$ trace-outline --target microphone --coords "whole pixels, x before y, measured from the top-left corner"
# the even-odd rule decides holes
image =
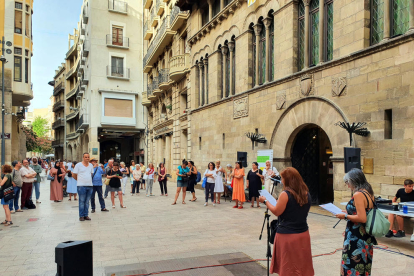
[[[276,186],[278,182],[279,183],[283,185],[283,184],[280,179],[275,178],[271,178],[269,179],[276,183]]]

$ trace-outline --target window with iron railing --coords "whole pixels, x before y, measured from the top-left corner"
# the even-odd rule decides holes
[[[112,11],[123,13],[127,13],[128,9],[128,5],[125,1],[115,0],[108,0],[108,8],[111,12]]]

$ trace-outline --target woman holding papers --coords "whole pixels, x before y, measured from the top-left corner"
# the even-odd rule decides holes
[[[270,273],[277,273],[281,276],[301,275],[302,276],[313,276],[314,272],[312,260],[310,236],[308,228],[307,219],[311,200],[308,188],[299,173],[295,168],[289,167],[280,172],[284,190],[280,195],[276,207],[269,203],[264,196],[260,196],[259,201],[266,204],[267,208],[278,218],[279,222],[273,248],[273,256],[270,268]]]
[[[344,177],[344,181],[353,192],[353,196],[346,206],[346,213],[337,214],[336,217],[338,218],[347,220],[347,225],[345,231],[345,237],[341,260],[341,275],[355,275],[357,271],[359,275],[370,276],[371,274],[373,254],[373,246],[378,244],[375,238],[366,233],[365,226],[367,219],[367,214],[373,207],[374,195],[372,187],[367,181],[363,172],[359,169],[354,168],[347,173]]]

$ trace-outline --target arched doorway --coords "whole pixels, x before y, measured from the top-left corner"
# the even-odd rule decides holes
[[[327,135],[323,129],[314,124],[308,124],[300,128],[301,129],[294,138],[293,145],[291,149],[291,158],[292,166],[298,170],[309,189],[312,200],[312,204],[319,204],[333,202],[334,198],[333,185],[333,165],[330,159],[332,155],[332,147]]]

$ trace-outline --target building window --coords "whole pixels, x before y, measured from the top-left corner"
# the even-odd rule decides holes
[[[384,139],[392,139],[392,109],[387,109],[389,110],[385,110],[384,117],[385,124],[384,127]]]
[[[371,0],[371,45],[374,45],[378,43],[383,39],[384,31],[384,0]]]
[[[19,2],[15,2],[15,8],[18,9],[22,10],[23,6],[23,4]]]
[[[225,135],[223,132],[222,137],[222,149],[225,149]]]
[[[391,24],[392,36],[402,35],[403,34],[407,32],[409,28],[409,10],[410,0],[391,0]]]
[[[14,48],[14,53],[17,55],[22,55],[22,49],[17,47]]]
[[[114,27],[116,26],[112,27],[112,45],[123,46],[123,28],[121,27]]]
[[[30,31],[29,26],[30,20],[30,16],[27,12],[25,15],[25,35],[28,37],[30,37]]]
[[[29,78],[29,60],[27,57],[25,60],[25,83],[28,83],[29,81],[28,82]]]
[[[201,136],[200,138],[199,136],[199,150],[201,150],[202,140]]]
[[[202,107],[205,103],[205,84],[206,86],[205,79],[205,69],[203,65],[200,70],[201,70],[201,81],[200,79],[201,83],[201,105]],[[200,63],[203,64],[203,59],[201,59]]]
[[[22,34],[22,11],[16,10],[15,11],[15,30],[14,32],[18,34]]]
[[[206,25],[209,21],[209,11],[207,6],[202,13],[202,26]]]
[[[251,28],[252,36],[252,46],[253,56],[252,61],[253,59],[253,65],[252,63],[253,70],[252,87],[254,87],[256,82],[256,53],[257,49],[256,44],[256,38],[255,33],[253,29],[254,28]]]
[[[318,64],[319,60],[319,8],[319,0],[312,0],[310,3],[310,15],[309,13],[310,19],[310,66],[312,66]]]
[[[225,97],[229,97],[230,95],[230,71],[232,66],[231,65],[231,60],[230,56],[231,54],[230,50],[227,50],[227,53],[225,57],[226,59],[226,68],[224,69],[225,71],[226,84],[225,91]]]
[[[14,59],[14,81],[18,82],[22,82],[22,58],[18,56],[15,56]]]
[[[220,11],[220,0],[215,0],[215,2],[213,4],[213,12],[212,17],[216,16]]]
[[[259,53],[259,84],[263,84],[265,82],[266,62],[266,29],[262,23],[262,28],[260,33],[259,48],[258,48],[260,52]]]
[[[325,24],[325,53],[325,61],[329,61],[333,59],[333,0],[327,0],[325,3],[325,14],[324,12],[325,18],[324,17]]]
[[[269,52],[269,58],[270,60],[268,61],[270,66],[269,65],[270,70],[269,75],[269,79],[270,81],[274,80],[274,18],[272,18],[272,20],[271,24],[269,28],[270,37],[269,38],[269,43],[270,47]]]
[[[116,117],[133,118],[133,102],[132,100],[120,99],[109,98],[105,98],[104,101],[104,116],[112,117]]]
[[[124,64],[124,59],[119,57],[111,57],[111,76],[122,77],[123,77],[124,73],[124,67],[123,62]]]
[[[30,8],[30,6],[28,5],[26,5],[26,12],[29,12]]]
[[[25,56],[28,57],[29,55],[29,50],[25,50]]]
[[[299,71],[303,69],[304,68],[304,64],[305,44],[305,7],[303,1],[300,1],[298,7],[298,14],[299,12],[298,23],[298,69]]]
[[[236,62],[236,45],[234,37],[232,40],[234,44],[234,48],[232,52],[231,51],[232,57],[232,63],[231,65],[232,75],[231,90],[233,95],[236,94],[235,89],[235,84]]]

